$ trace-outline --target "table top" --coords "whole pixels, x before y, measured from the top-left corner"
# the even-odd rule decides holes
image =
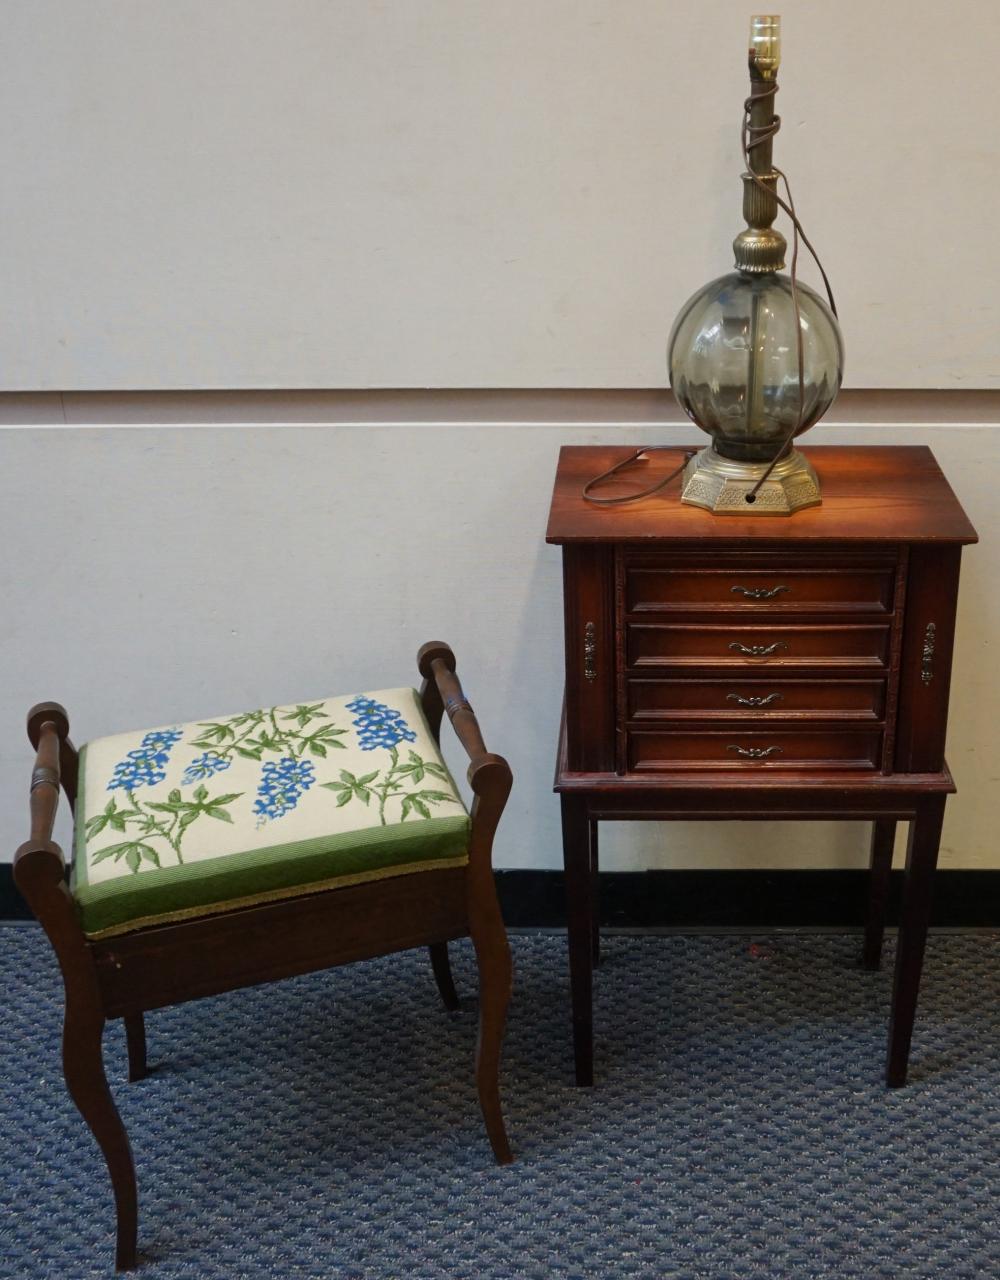
[[[791,541],[822,542],[867,541],[971,544],[979,538],[928,447],[922,446],[820,446],[802,449],[817,471],[823,503],[790,515],[723,516],[680,502],[680,476],[651,497],[624,506],[602,507],[586,501],[580,494],[586,483],[629,455],[636,446],[602,445],[594,446],[564,446],[560,452],[546,540],[556,544],[658,540],[755,542],[774,545]],[[609,498],[647,487],[680,465],[686,446],[658,452],[620,473],[596,492]]]

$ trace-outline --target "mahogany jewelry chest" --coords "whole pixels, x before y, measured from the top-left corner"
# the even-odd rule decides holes
[[[871,887],[864,946],[865,966],[878,967],[896,822],[910,823],[886,1070],[891,1086],[905,1081],[945,799],[955,789],[944,755],[961,550],[978,538],[929,450],[921,447],[820,447],[804,450],[822,480],[823,503],[789,517],[721,516],[679,502],[675,485],[642,502],[597,508],[581,497],[585,483],[630,453],[624,446],[563,447],[558,467],[546,540],[563,548],[565,626],[565,701],[555,785],[561,797],[577,1083],[593,1083],[592,979],[599,952],[597,922],[598,825],[601,820],[728,819],[846,819],[872,822]],[[681,460],[681,449],[649,455],[638,482],[627,474],[605,487],[611,496],[666,476]]]

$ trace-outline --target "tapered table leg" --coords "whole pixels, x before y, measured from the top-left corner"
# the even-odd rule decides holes
[[[944,796],[931,796],[920,801],[909,831],[901,922],[897,947],[886,1075],[888,1085],[896,1087],[905,1083],[930,912],[933,878],[937,861],[945,803]]]
[[[568,936],[576,1084],[589,1086],[593,1084],[592,955],[592,931],[593,913],[590,847],[586,800],[563,793],[561,798],[563,846],[568,919]]]
[[[873,821],[871,847],[867,913],[865,929],[862,964],[866,969],[877,970],[880,966],[891,872],[896,826],[895,819],[880,819]]]
[[[588,824],[589,846],[589,857],[591,884],[591,953],[593,966],[600,966],[600,914],[598,820],[590,820]]]

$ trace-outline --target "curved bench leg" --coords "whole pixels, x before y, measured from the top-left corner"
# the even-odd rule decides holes
[[[128,1059],[128,1082],[138,1082],[147,1076],[147,1049],[144,1016],[140,1013],[124,1016],[124,1020]]]
[[[497,910],[497,926],[474,931],[472,935],[477,957],[479,976],[479,1029],[476,1053],[476,1078],[480,1103],[487,1131],[498,1164],[510,1164],[513,1160],[502,1113],[499,1089],[499,1068],[503,1037],[512,984],[512,962],[507,938]]]
[[[436,983],[444,1005],[447,1010],[454,1011],[459,1009],[460,1004],[453,980],[450,964],[447,942],[432,943],[428,948]]]
[[[66,1084],[71,1097],[94,1136],[105,1158],[115,1197],[117,1226],[116,1270],[129,1270],[137,1266],[137,1190],[134,1166],[127,1134],[110,1091],[104,1069],[102,1053],[103,1017],[75,1011],[69,1001],[66,1012],[63,1037],[63,1065]]]

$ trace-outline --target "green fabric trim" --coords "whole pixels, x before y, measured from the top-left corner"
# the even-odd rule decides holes
[[[93,886],[86,882],[85,863],[80,852],[74,861],[74,892],[84,932],[92,934],[142,918],[165,915],[249,897],[408,864],[434,860],[466,860],[471,821],[465,814],[446,818],[434,818],[325,836],[171,867],[144,869],[140,874],[123,876]]]
[[[245,898],[227,899],[225,903],[214,903],[143,917],[134,917],[125,923],[87,934],[89,938],[96,940],[117,936],[151,926],[200,918],[225,911],[276,901],[284,901],[363,883],[373,883],[383,879],[466,866],[468,862],[467,856],[459,859],[452,858],[420,861],[415,863],[398,865],[352,875],[337,876],[332,879],[253,895]]]

